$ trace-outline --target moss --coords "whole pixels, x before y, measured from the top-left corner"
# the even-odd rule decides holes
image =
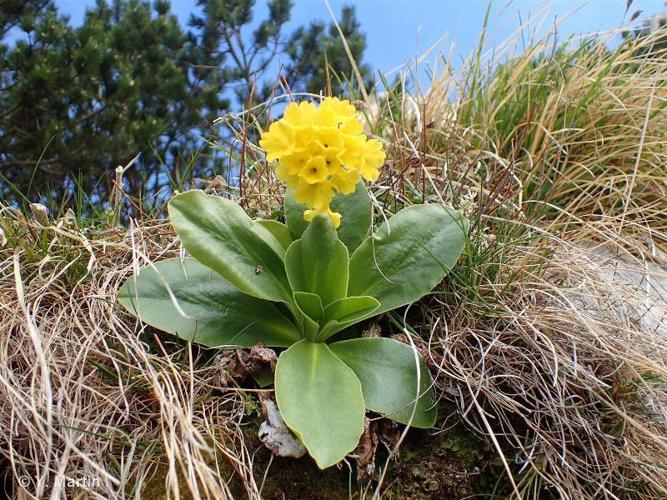
[[[389,499],[461,498],[478,494],[489,494],[493,489],[502,470],[491,463],[494,455],[494,451],[460,424],[443,433],[434,435],[424,431],[411,431],[408,441],[402,446],[400,458],[388,472],[389,481],[383,497]]]

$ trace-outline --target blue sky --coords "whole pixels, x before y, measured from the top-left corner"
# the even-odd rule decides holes
[[[373,68],[386,72],[401,64],[412,60],[446,35],[445,39],[439,46],[440,52],[449,53],[453,44],[453,53],[457,59],[464,57],[475,47],[488,4],[487,0],[349,0],[345,1],[331,0],[334,13],[339,14],[343,4],[354,4],[363,29],[367,35],[367,50],[365,59]],[[520,26],[520,19],[526,20],[535,14],[549,26],[559,19],[559,31],[563,37],[610,30],[623,22],[627,0],[563,0],[541,1],[517,0],[497,0],[492,3],[491,28],[489,33],[491,45],[502,42]],[[318,19],[330,19],[324,0],[296,0],[290,24],[290,28]],[[74,24],[80,24],[86,8],[94,5],[94,0],[55,0],[61,12],[69,15]],[[666,10],[665,0],[635,0],[626,19],[634,10],[642,9],[642,17]],[[195,8],[195,0],[172,0],[172,10],[185,23]],[[258,0],[258,14],[265,12],[265,1]],[[426,60],[431,62],[439,51],[435,49]]]

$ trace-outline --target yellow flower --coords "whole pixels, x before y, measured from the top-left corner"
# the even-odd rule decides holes
[[[321,213],[328,216],[331,221],[334,228],[336,229],[340,226],[341,220],[341,214],[337,212],[333,212],[328,208],[324,211],[312,210],[304,210],[304,219],[309,222],[313,219],[316,215]]]
[[[320,183],[327,180],[329,174],[324,156],[314,156],[309,159],[301,173],[303,180],[309,184]]]
[[[324,150],[328,152],[332,151],[339,152],[344,148],[344,139],[340,131],[336,128],[327,126],[318,127],[315,137],[317,144]]]
[[[318,109],[311,103],[306,101],[300,103],[292,102],[286,109],[282,121],[292,126],[304,126],[306,127],[310,125]]]
[[[278,179],[284,183],[289,186],[296,185],[299,181],[299,177],[296,175],[290,174],[288,167],[284,163],[280,163],[276,168],[275,172]]]
[[[354,135],[361,134],[363,130],[363,126],[360,121],[356,119],[356,110],[350,102],[346,100],[340,100],[335,97],[330,98],[325,98],[320,107],[324,113],[331,113],[335,118],[335,127],[339,129],[344,133]]]
[[[367,179],[373,181],[377,180],[379,173],[379,169],[384,162],[386,155],[382,148],[382,144],[377,140],[371,139],[364,144],[363,151],[361,158],[362,163],[359,170],[362,176]]]
[[[260,146],[267,151],[267,160],[272,161],[293,152],[296,145],[294,134],[294,129],[284,122],[278,121],[271,125],[268,133],[263,135],[260,141]]]
[[[326,110],[331,111],[345,118],[352,119],[356,119],[356,110],[352,104],[347,100],[341,100],[336,97],[330,97],[324,99],[321,104],[320,108]]]
[[[363,126],[357,117],[357,113],[351,102],[333,97],[323,98],[319,108],[310,102],[292,103],[286,108],[283,118],[273,123],[261,136],[260,145],[266,152],[268,161],[277,160],[276,175],[292,191],[297,202],[305,204],[308,208],[304,213],[304,218],[309,221],[318,213],[326,214],[337,229],[341,222],[341,215],[330,210],[330,204],[336,193],[348,195],[354,192],[361,178],[373,181],[379,177],[379,170],[385,159],[385,154],[379,141],[367,138],[363,133]]]
[[[366,140],[365,136],[361,135],[354,135],[344,137],[344,149],[341,155],[341,161],[346,165],[358,168],[363,150],[363,146]]]
[[[288,173],[293,176],[298,176],[300,172],[304,169],[310,157],[310,155],[305,151],[302,151],[281,157],[279,164],[279,168],[281,166],[286,168]],[[283,182],[287,182],[279,176],[278,176]],[[276,171],[277,175],[278,173],[277,169]]]
[[[360,175],[358,171],[354,170],[348,170],[341,166],[332,176],[331,182],[334,189],[345,195],[353,194],[356,189],[356,186],[360,179]]]
[[[315,210],[323,211],[327,209],[331,200],[333,197],[333,190],[330,182],[326,181],[312,184],[305,182],[300,182],[293,187],[294,191],[294,197],[298,203],[303,203]]]

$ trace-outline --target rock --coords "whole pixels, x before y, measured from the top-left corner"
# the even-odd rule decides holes
[[[596,316],[601,315],[604,301],[614,309],[617,315],[626,318],[636,324],[641,331],[667,335],[667,255],[656,255],[655,261],[644,260],[605,246],[579,245],[577,249],[582,253],[577,257],[587,262],[588,279],[578,283],[577,292],[567,294],[578,308]],[[595,289],[590,288],[594,282]]]
[[[283,457],[289,457],[300,458],[306,454],[306,449],[286,425],[275,403],[272,399],[266,397],[260,399],[266,420],[260,425],[258,437],[265,446],[275,455]]]

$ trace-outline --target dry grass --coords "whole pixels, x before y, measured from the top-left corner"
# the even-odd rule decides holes
[[[85,241],[85,237],[65,228],[44,230],[37,224],[14,218],[5,221],[22,233],[22,245],[33,245],[33,235],[49,245],[43,256],[27,255],[25,249],[5,252],[0,268],[1,309],[0,386],[2,402],[0,448],[13,477],[16,496],[58,497],[64,493],[56,481],[56,476],[79,481],[92,497],[107,498],[135,496],[155,473],[165,474],[164,487],[176,498],[188,491],[195,497],[230,496],[227,481],[233,468],[249,491],[258,493],[238,422],[242,415],[242,396],[234,390],[211,399],[210,391],[218,385],[219,372],[213,362],[202,367],[191,348],[171,345],[144,333],[132,319],[114,307],[116,290],[146,255],[156,259],[179,254],[170,229],[165,224],[153,223],[123,234],[109,234],[102,239]],[[31,478],[25,489],[16,487],[21,476]],[[84,273],[89,261],[92,265],[91,274]]]
[[[443,430],[459,419],[495,448],[507,472],[495,492],[498,496],[584,498],[664,498],[667,493],[667,191],[667,113],[667,56],[648,52],[656,39],[646,38],[609,53],[599,44],[554,50],[546,39],[500,67],[473,56],[458,77],[445,70],[424,94],[411,95],[398,85],[368,110],[370,127],[386,142],[390,160],[373,192],[379,213],[424,200],[452,204],[470,214],[473,226],[465,257],[440,290],[393,319],[405,331],[428,338],[438,394],[458,410],[442,424]],[[220,390],[216,363],[198,350],[155,335],[113,306],[115,293],[126,277],[146,262],[179,254],[179,244],[166,223],[139,221],[129,230],[85,234],[65,225],[47,227],[5,209],[1,223],[9,241],[0,258],[0,401],[0,449],[9,485],[18,497],[64,496],[54,478],[99,478],[99,485],[80,484],[79,495],[104,498],[136,496],[149,482],[173,497],[231,498],[230,476],[252,498],[259,498],[262,480],[253,470],[253,455],[244,442],[241,417],[254,405],[247,391]],[[278,208],[280,190],[251,144],[244,149],[240,202],[253,211],[269,214]],[[454,89],[460,97],[452,103],[448,97]],[[20,485],[21,475],[31,478],[28,485]]]

